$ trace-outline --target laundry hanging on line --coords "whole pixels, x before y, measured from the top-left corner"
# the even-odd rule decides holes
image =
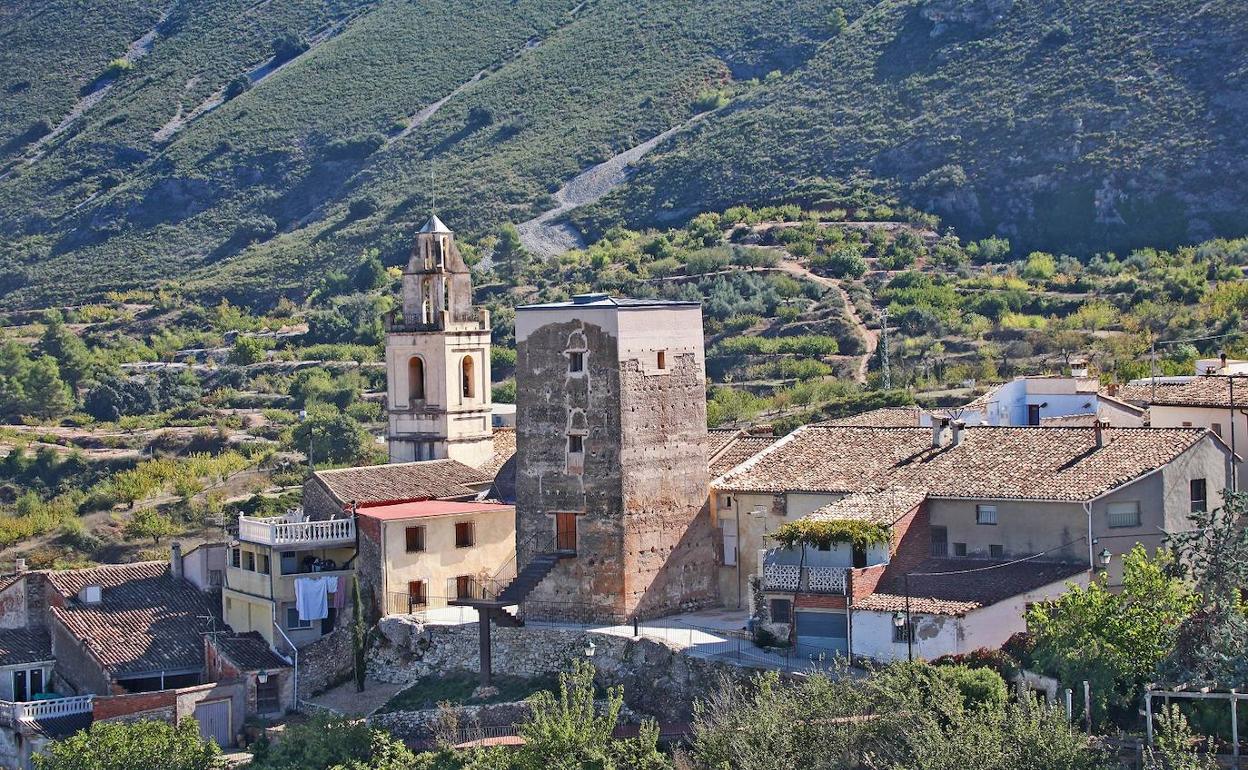
[[[328,596],[331,587],[337,587],[337,577],[333,576],[297,578],[295,584],[296,607],[298,616],[301,621],[312,621],[325,619],[328,615]]]

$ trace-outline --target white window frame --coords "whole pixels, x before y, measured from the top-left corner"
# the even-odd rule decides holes
[[[1108,502],[1106,506],[1106,521],[1107,527],[1113,529],[1139,527],[1142,523],[1139,501]]]
[[[288,606],[286,609],[286,630],[308,630],[313,628],[314,621],[309,620],[303,621],[298,618],[298,609],[294,606]],[[296,624],[291,624],[292,616]]]
[[[979,525],[997,525],[999,520],[998,517],[998,510],[996,505],[986,504],[976,504],[976,523]]]

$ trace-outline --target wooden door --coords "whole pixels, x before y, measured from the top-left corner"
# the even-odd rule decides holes
[[[577,530],[576,513],[556,513],[556,548],[560,551],[575,552],[577,545]]]

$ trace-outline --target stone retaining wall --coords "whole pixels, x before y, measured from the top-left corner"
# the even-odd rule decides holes
[[[353,656],[351,628],[345,625],[337,628],[329,634],[299,650],[298,655],[298,695],[300,699],[308,699],[350,678],[353,670]]]
[[[717,690],[723,679],[742,680],[751,674],[733,665],[687,656],[675,647],[658,640],[556,628],[496,628],[492,630],[493,672],[529,678],[570,670],[572,660],[585,658],[587,643],[592,640],[596,650],[591,660],[597,672],[596,679],[601,686],[623,685],[627,705],[662,722],[689,722],[694,702]],[[411,617],[393,616],[382,619],[377,640],[369,654],[368,673],[380,681],[407,683],[453,671],[479,672],[478,627],[474,624],[452,626],[423,624]]]

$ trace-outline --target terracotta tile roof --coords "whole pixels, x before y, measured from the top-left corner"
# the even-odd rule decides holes
[[[478,469],[492,479],[507,461],[516,453],[516,433],[514,428],[494,428],[493,437],[494,453],[490,460]]]
[[[22,580],[25,573],[15,573],[13,574],[0,577],[0,592],[4,591],[16,583]]]
[[[1205,429],[1185,428],[1156,429],[1136,428],[1105,429],[1105,446],[1096,448],[1093,430],[1082,428],[1018,427],[971,427],[963,429],[961,442],[953,447],[947,435],[942,447],[931,448],[931,429],[811,425],[799,429],[716,481],[715,488],[735,491],[848,493],[895,486],[924,491],[931,497],[1086,501],[1160,468],[1209,435]]]
[[[358,512],[360,516],[385,521],[480,513],[500,513],[507,512],[514,513],[514,506],[489,501],[469,502],[434,500],[423,500],[379,505],[360,508]]]
[[[816,510],[804,517],[814,520],[839,520],[852,519],[885,524],[892,524],[918,506],[927,496],[924,491],[899,488],[892,488],[884,490],[870,490],[851,494]]]
[[[761,435],[740,433],[731,440],[722,444],[717,453],[710,453],[709,471],[712,479],[716,478],[726,473],[775,443],[780,439],[773,435]]]
[[[270,670],[290,667],[291,664],[275,653],[259,633],[254,631],[232,636],[219,636],[216,641],[217,648],[232,662],[244,671]]]
[[[1032,560],[1023,562],[965,559],[931,559],[920,564],[910,572],[909,589],[911,613],[960,616],[1020,594],[1069,579],[1087,571],[1086,564]],[[887,569],[874,593],[854,602],[854,609],[887,612],[906,611],[905,581],[901,572]],[[957,572],[951,575],[924,575],[918,573],[937,573]]]
[[[917,406],[901,406],[899,407],[884,407],[841,418],[825,421],[821,425],[866,426],[881,427],[919,427],[923,410]]]
[[[1158,382],[1155,387],[1148,381],[1138,381],[1120,386],[1115,393],[1116,398],[1127,402],[1144,405],[1181,406],[1192,406],[1230,409],[1230,378],[1215,376],[1201,376],[1182,383]],[[1248,382],[1240,380],[1236,384],[1236,406],[1241,408],[1248,404]]]
[[[52,660],[51,642],[47,629],[32,628],[0,629],[0,666],[18,665]]]
[[[443,459],[317,471],[315,477],[339,503],[345,505],[352,501],[362,505],[395,501],[462,497],[474,495],[478,489],[490,483],[494,476],[454,460]]]
[[[203,666],[203,633],[213,629],[206,618],[219,616],[219,604],[187,582],[170,576],[167,563],[163,561],[104,566],[82,570],[56,571],[45,573],[53,589],[63,597],[64,606],[51,606],[50,611],[85,647],[111,676],[119,678],[156,672],[198,668]],[[85,604],[76,597],[86,585],[102,586],[102,598],[99,604]]]
[[[708,456],[713,457],[724,449],[735,439],[742,435],[742,431],[737,429],[708,429]]]
[[[1086,414],[1059,415],[1051,416],[1042,416],[1040,419],[1040,427],[1080,427],[1091,428],[1097,420],[1097,415],[1090,413]]]

